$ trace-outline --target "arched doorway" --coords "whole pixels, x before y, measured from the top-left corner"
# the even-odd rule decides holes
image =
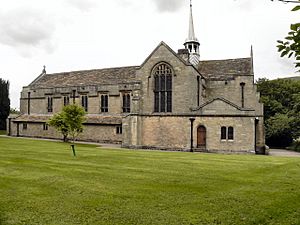
[[[207,149],[206,148],[206,130],[205,126],[202,126],[202,125],[198,127],[197,130],[197,148]]]

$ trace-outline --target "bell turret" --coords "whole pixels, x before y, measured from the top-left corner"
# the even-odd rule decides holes
[[[187,49],[189,52],[189,59],[190,63],[196,66],[199,63],[200,59],[200,54],[199,50],[200,44],[198,40],[195,35],[193,20],[192,7],[192,0],[190,0],[190,12],[189,25],[189,29],[188,38],[186,39],[184,45],[186,50]]]

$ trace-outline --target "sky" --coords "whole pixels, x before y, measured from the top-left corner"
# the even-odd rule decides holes
[[[183,48],[183,44],[188,35],[189,9],[189,0],[55,0],[0,0],[0,78],[10,81],[10,96],[12,108],[19,108],[19,100],[22,87],[30,84],[42,71],[45,64],[48,74],[59,72],[126,66],[140,65],[162,40],[166,43],[175,51]],[[200,49],[200,60],[226,59],[250,57],[251,44],[253,46],[255,79],[265,77],[272,80],[281,77],[296,76],[293,60],[280,58],[276,46],[276,41],[284,38],[289,31],[290,24],[299,22],[299,12],[291,12],[293,5],[269,0],[193,0],[193,11],[195,31],[197,37],[201,44]]]

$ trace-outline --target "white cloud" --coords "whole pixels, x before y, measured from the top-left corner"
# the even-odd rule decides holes
[[[14,48],[18,51],[23,55],[30,55],[32,51],[36,49],[41,48],[48,52],[53,52],[53,47],[52,38],[55,31],[55,25],[52,19],[49,15],[45,15],[43,12],[34,10],[35,9],[24,7],[19,8],[11,9],[5,12],[0,12],[0,43]]]
[[[48,0],[42,1],[44,2],[34,0],[28,1],[11,0],[11,1],[0,0],[0,4],[7,6],[0,9],[0,44],[8,46],[14,49],[20,55],[24,57],[30,57],[33,55],[44,52],[47,53],[52,53],[56,50],[58,40],[61,36],[56,32],[60,26],[70,26],[80,15],[89,11],[94,7],[96,7],[96,2],[92,0],[66,0],[59,2],[53,2]],[[79,10],[79,14],[71,12],[75,10]],[[73,6],[71,8],[67,6]]]
[[[185,0],[154,0],[152,1],[156,4],[155,5],[160,12],[174,12],[178,10],[184,6],[185,5],[187,5],[187,0],[183,1]]]
[[[66,0],[66,3],[76,8],[77,9],[81,10],[79,11],[87,12],[96,7],[97,4],[96,1],[90,0]]]

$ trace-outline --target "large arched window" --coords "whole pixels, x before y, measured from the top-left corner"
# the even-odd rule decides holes
[[[165,64],[166,63],[162,63],[158,65],[157,65],[153,71],[154,79],[154,112],[172,112],[172,70],[169,65]]]

